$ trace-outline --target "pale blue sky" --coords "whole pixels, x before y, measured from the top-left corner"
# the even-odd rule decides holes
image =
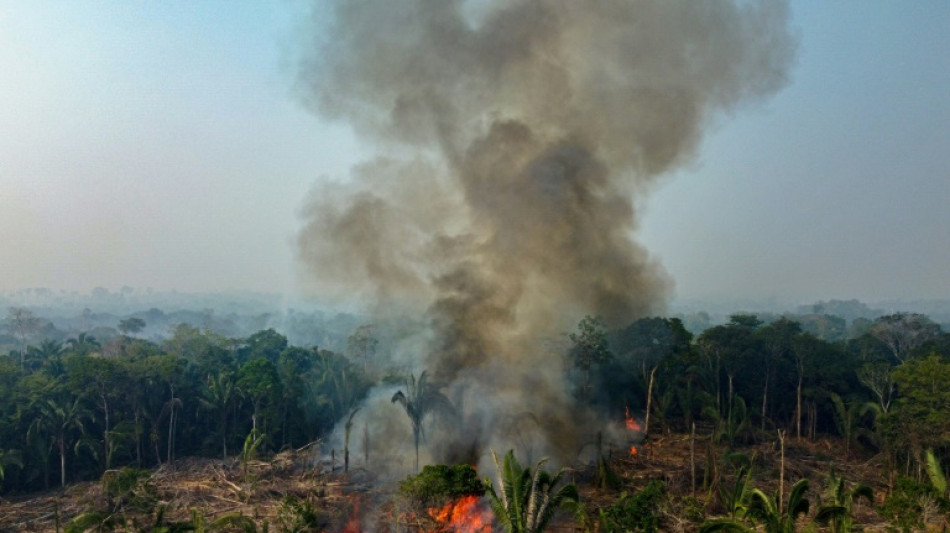
[[[311,8],[304,2],[121,2],[0,0],[0,290],[37,286],[74,290],[127,285],[189,291],[236,289],[295,292],[292,238],[302,223],[298,214],[308,190],[319,180],[342,179],[366,152],[342,124],[330,124],[307,111],[294,93],[295,61],[308,37],[301,35]],[[640,238],[675,278],[678,298],[770,298],[797,303],[832,298],[950,298],[950,2],[801,2],[792,2],[793,26],[800,38],[799,56],[788,86],[770,100],[718,118],[690,167],[666,177],[651,195],[637,200],[642,216]]]

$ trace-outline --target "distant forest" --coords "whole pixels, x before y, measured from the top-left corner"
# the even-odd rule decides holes
[[[0,324],[0,493],[27,492],[100,477],[104,471],[124,466],[152,467],[187,456],[235,456],[250,436],[264,435],[260,450],[267,454],[289,447],[298,448],[327,436],[365,397],[372,385],[402,382],[420,369],[400,368],[391,357],[392,345],[412,324],[371,324],[351,315],[300,311],[257,314],[148,310],[123,314],[97,312],[88,308],[70,316],[52,314],[52,307],[10,305]],[[950,332],[923,313],[903,312],[864,317],[871,310],[856,302],[827,302],[801,309],[799,314],[736,313],[715,325],[707,312],[639,319],[619,329],[610,329],[597,317],[581,317],[563,352],[576,400],[606,413],[628,408],[646,414],[656,431],[688,431],[695,423],[728,445],[774,440],[776,428],[803,440],[838,435],[850,452],[883,454],[895,475],[924,478],[929,457],[950,465]]]

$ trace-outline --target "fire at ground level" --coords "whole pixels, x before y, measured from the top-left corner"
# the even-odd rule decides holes
[[[248,462],[246,472],[237,459],[221,460],[187,458],[151,471],[147,481],[154,499],[151,509],[123,509],[126,518],[144,527],[153,525],[159,507],[166,523],[187,522],[199,517],[207,525],[228,516],[241,516],[259,528],[266,521],[270,529],[279,531],[307,511],[325,533],[355,532],[482,533],[499,530],[484,498],[462,498],[414,515],[399,511],[393,503],[398,481],[380,479],[373,471],[372,465],[355,467],[344,473],[341,464],[315,468],[307,451],[285,451],[265,460]],[[615,488],[599,487],[596,464],[568,467],[566,479],[577,485],[588,513],[595,517],[597,510],[613,503],[620,491],[635,493],[654,480],[664,483],[670,496],[662,512],[662,530],[697,531],[699,524],[691,522],[684,501],[707,501],[710,513],[715,511],[716,500],[707,491],[712,478],[728,474],[708,461],[724,452],[700,431],[695,438],[660,429],[639,445],[636,457],[617,447],[605,453],[608,466],[617,479]],[[73,484],[64,490],[16,497],[0,502],[0,531],[23,532],[54,532],[81,514],[106,503],[109,498],[98,481]],[[850,461],[841,448],[828,440],[800,443],[786,452],[788,477],[823,479],[831,467],[848,479],[874,486],[876,500],[882,500],[886,488],[878,471],[864,459]],[[779,463],[779,451],[773,442],[737,451],[766,465]],[[551,526],[553,531],[581,531],[573,515],[563,515]],[[857,523],[869,524],[880,521],[870,506],[858,508]],[[478,472],[479,477],[495,477],[495,472]],[[767,486],[762,489],[774,492],[775,487]]]

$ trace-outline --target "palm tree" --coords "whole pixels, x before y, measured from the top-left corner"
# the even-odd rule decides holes
[[[220,372],[215,376],[208,376],[207,386],[200,401],[202,407],[212,411],[216,411],[219,415],[219,431],[221,435],[223,458],[227,459],[227,420],[230,410],[239,395],[231,375],[225,372]]]
[[[91,413],[81,405],[82,397],[77,397],[72,401],[47,398],[40,401],[37,407],[39,415],[31,424],[28,434],[36,432],[47,433],[52,436],[60,454],[61,486],[65,487],[66,471],[66,458],[67,440],[73,430],[84,430],[83,421],[92,419]]]
[[[87,355],[101,348],[101,345],[95,337],[85,332],[83,332],[76,337],[67,339],[66,343],[69,351],[82,355]]]
[[[841,435],[845,440],[846,448],[845,446],[846,455],[850,458],[852,444],[855,442],[859,429],[861,418],[870,409],[875,408],[877,404],[865,402],[850,402],[846,404],[842,398],[834,392],[829,392],[828,396],[832,404],[835,425]]]
[[[429,383],[427,374],[424,370],[417,379],[412,373],[405,382],[407,392],[397,391],[392,398],[392,403],[400,403],[403,407],[411,422],[414,440],[415,452],[415,471],[419,470],[419,448],[420,438],[425,439],[423,423],[427,415],[435,409],[440,408],[451,410],[451,405],[448,399],[433,386]]]
[[[54,340],[43,340],[38,347],[36,346],[28,346],[26,354],[31,361],[27,363],[30,367],[35,368],[42,365],[53,362],[62,355],[65,349],[63,345],[59,342]]]
[[[853,516],[852,509],[855,502],[860,498],[865,498],[868,503],[873,503],[873,492],[871,487],[861,483],[855,484],[847,491],[844,478],[837,477],[833,470],[829,476],[825,495],[828,501],[820,507],[815,519],[824,524],[831,523],[832,533],[849,533],[853,526]]]
[[[498,472],[497,487],[490,480],[486,480],[486,487],[489,500],[497,521],[502,525],[507,533],[541,533],[547,528],[556,511],[567,505],[578,501],[578,491],[575,485],[562,483],[564,474],[563,469],[552,475],[542,468],[547,459],[540,460],[534,469],[522,467],[511,450],[506,454],[502,464],[492,449],[492,456]]]

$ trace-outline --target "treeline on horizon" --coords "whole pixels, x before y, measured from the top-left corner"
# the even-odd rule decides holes
[[[340,351],[293,345],[285,335],[269,328],[238,339],[182,323],[165,340],[139,338],[146,321],[135,316],[119,320],[114,336],[99,339],[85,331],[67,336],[25,308],[10,308],[0,332],[7,348],[0,357],[0,490],[5,493],[40,490],[76,481],[98,479],[104,471],[125,466],[148,468],[189,456],[224,457],[235,455],[251,432],[264,434],[263,453],[301,447],[327,436],[338,422],[356,409],[374,384],[403,382],[415,369],[397,367],[389,356],[393,335],[383,327],[364,324],[354,327]],[[597,317],[583,317],[564,349],[566,373],[579,406],[591,407],[611,418],[621,417],[626,408],[650,417],[650,431],[688,431],[693,425],[729,446],[774,440],[776,429],[803,439],[840,436],[850,454],[882,454],[893,474],[921,478],[928,454],[940,461],[950,453],[950,334],[923,314],[902,313],[849,322],[830,315],[764,317],[741,313],[694,336],[679,318],[644,318],[612,331]]]

